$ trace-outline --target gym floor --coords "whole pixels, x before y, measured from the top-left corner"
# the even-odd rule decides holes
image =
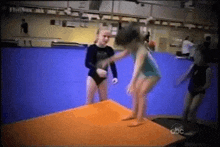
[[[86,94],[86,81],[88,70],[84,64],[85,61],[86,47],[76,47],[58,46],[60,47],[44,48],[22,48],[17,47],[1,48],[2,58],[2,126],[10,125],[22,121],[44,116],[68,110],[79,107],[84,106]],[[181,116],[184,103],[184,98],[187,88],[188,80],[177,87],[174,86],[174,82],[179,76],[185,72],[192,62],[192,61],[185,59],[176,59],[174,54],[154,52],[153,56],[156,60],[161,70],[162,78],[148,96],[147,109],[147,115],[160,116],[158,115],[174,116]],[[108,95],[110,99],[129,109],[132,107],[132,102],[131,97],[126,94],[126,87],[131,77],[133,62],[131,57],[128,57],[116,63],[119,78],[119,82],[116,86],[111,83],[112,76],[110,69],[108,83]],[[213,63],[210,65],[213,71],[213,75],[211,87],[208,90],[202,104],[199,109],[197,115],[198,119],[204,120],[212,122],[217,122],[217,99],[218,101],[217,91],[218,75],[217,64]],[[165,125],[156,119],[153,121],[165,127],[168,122]],[[96,95],[95,100],[96,104],[99,101]],[[169,122],[172,126],[173,122]]]

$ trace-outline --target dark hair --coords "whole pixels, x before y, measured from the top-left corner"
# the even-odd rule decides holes
[[[211,41],[211,36],[207,36],[206,39],[206,41]]]
[[[188,36],[184,39],[187,40],[189,39],[189,36]]]
[[[25,19],[22,19],[22,21],[25,21]]]
[[[204,43],[205,47],[209,48],[209,47],[211,43],[211,37],[209,36],[207,36],[205,42]]]
[[[129,23],[129,25],[121,28],[118,32],[115,38],[115,44],[118,45],[126,45],[133,41],[135,38],[137,41],[141,41],[140,30],[140,29],[136,23]]]
[[[201,54],[202,59],[203,58],[205,62],[208,62],[208,57],[209,53],[208,55],[208,50],[206,46],[203,44],[199,44],[196,49],[196,51],[200,52]]]

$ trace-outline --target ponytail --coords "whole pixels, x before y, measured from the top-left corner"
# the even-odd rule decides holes
[[[96,38],[94,42],[95,45],[98,41],[98,36],[100,32],[100,29],[98,29],[96,33]]]
[[[98,38],[96,38],[96,41],[95,39],[94,43],[95,45],[98,41]]]

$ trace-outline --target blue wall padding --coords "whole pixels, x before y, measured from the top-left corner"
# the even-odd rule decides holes
[[[2,58],[2,122],[5,124],[40,116],[81,106],[85,104],[86,100],[86,81],[88,70],[85,66],[84,62],[85,62],[86,49],[82,47],[67,48],[57,47],[55,48],[1,48]],[[184,102],[184,98],[187,88],[188,80],[176,87],[174,85],[175,80],[182,74],[185,72],[192,62],[188,60],[180,59],[176,59],[175,56],[168,53],[159,53],[155,52],[153,56],[156,60],[160,68],[163,77],[147,96],[147,114],[152,115],[181,115],[183,110]],[[133,59],[129,56],[116,63],[118,74],[119,83],[115,85],[112,84],[112,74],[109,69],[108,88],[108,97],[128,108],[132,108],[132,97],[126,94],[126,88],[130,81],[133,70]],[[198,110],[198,118],[206,120],[217,121],[217,104],[218,100],[217,91],[217,79],[218,75],[217,66],[213,64],[211,67],[213,71],[213,75],[211,87],[207,90],[207,94]],[[95,97],[95,102],[98,102],[98,96]]]

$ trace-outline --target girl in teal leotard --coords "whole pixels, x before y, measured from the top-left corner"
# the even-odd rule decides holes
[[[144,123],[144,116],[146,108],[145,99],[150,90],[154,87],[161,77],[161,74],[158,66],[156,62],[149,52],[144,44],[144,40],[141,35],[139,29],[140,28],[132,23],[118,31],[118,33],[115,38],[115,44],[124,48],[124,51],[121,52],[109,58],[104,60],[100,63],[104,67],[111,62],[113,62],[123,58],[130,54],[131,54],[135,62],[134,67],[132,78],[129,85],[128,84],[127,93],[132,94],[133,100],[133,109],[132,113],[124,118],[121,119],[123,120],[128,120],[138,118],[131,124],[127,126],[129,126],[134,127],[132,126],[137,126]]]
[[[158,66],[155,60],[152,56],[150,52],[146,52],[148,53],[144,56],[144,60],[143,65],[142,65],[140,74],[142,74],[146,76],[146,77],[153,76],[157,76],[161,77],[161,74]],[[132,56],[134,60],[135,62],[136,60],[136,53],[133,53]]]

